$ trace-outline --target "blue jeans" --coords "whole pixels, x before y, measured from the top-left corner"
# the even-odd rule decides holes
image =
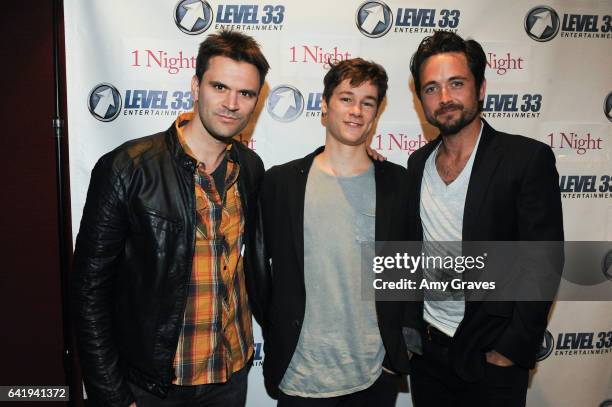
[[[220,383],[189,386],[182,386],[172,385],[166,398],[163,399],[129,382],[129,384],[136,401],[137,407],[186,407],[191,406],[214,407],[244,407],[246,402],[246,395],[247,391],[249,364],[238,371],[232,374],[228,381],[224,383]]]

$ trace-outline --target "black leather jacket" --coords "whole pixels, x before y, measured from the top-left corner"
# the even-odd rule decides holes
[[[167,131],[128,142],[102,157],[93,170],[75,250],[72,280],[72,296],[79,356],[89,399],[98,405],[126,407],[134,400],[126,379],[159,396],[165,396],[173,378],[173,362],[183,318],[192,266],[195,238],[194,174],[196,162],[186,154],[180,144],[173,124]],[[263,163],[257,155],[239,142],[233,142],[231,157],[241,165],[238,186],[245,214],[245,234],[244,267],[249,300],[253,314],[261,326],[268,286],[264,264],[254,264],[263,261],[263,239],[261,233],[258,194],[264,171]]]

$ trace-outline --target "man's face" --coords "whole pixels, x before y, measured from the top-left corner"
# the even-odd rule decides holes
[[[377,98],[378,94],[377,87],[369,81],[364,82],[356,87],[350,86],[350,79],[345,79],[335,88],[328,102],[322,100],[322,110],[327,116],[327,134],[331,136],[342,144],[351,145],[358,145],[363,144],[366,140],[377,113]]]
[[[214,138],[227,142],[234,136],[241,132],[247,124],[255,108],[260,88],[258,70],[254,65],[244,62],[238,62],[223,56],[214,56],[209,61],[208,68],[204,73],[201,81],[194,75],[191,86],[194,99],[197,103],[194,111],[196,118],[200,120],[205,130]]]
[[[451,52],[433,55],[425,60],[421,68],[420,74],[421,84],[420,94],[424,112],[428,122],[438,128],[443,135],[451,135],[456,133],[479,117],[479,100],[484,99],[486,84],[484,80],[477,93],[475,86],[475,79],[468,65],[466,57],[463,53]]]

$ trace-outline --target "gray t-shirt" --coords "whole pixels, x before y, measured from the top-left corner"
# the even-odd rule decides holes
[[[304,215],[304,273],[306,293],[306,305],[304,321],[296,350],[279,387],[285,394],[303,397],[335,397],[360,391],[370,386],[380,376],[385,352],[378,327],[374,301],[362,301],[360,273],[361,242],[375,240],[375,211],[376,201],[373,165],[364,173],[351,177],[336,177],[322,171],[315,161],[309,171],[306,189]]]

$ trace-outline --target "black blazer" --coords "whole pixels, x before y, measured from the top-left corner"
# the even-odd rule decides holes
[[[304,203],[307,177],[315,155],[323,151],[324,147],[320,148],[303,158],[270,169],[266,172],[262,194],[262,205],[267,256],[271,264],[272,286],[268,312],[267,327],[264,331],[264,348],[265,356],[263,369],[266,388],[271,397],[278,398],[278,386],[284,375],[297,345],[304,318],[306,296],[304,278]],[[376,202],[375,241],[406,240],[408,236],[407,219],[407,193],[406,170],[396,164],[375,161]],[[376,307],[379,329],[387,354],[383,363],[385,367],[399,373],[407,373],[408,361],[406,348],[402,335],[402,322],[405,317],[404,309],[407,303],[397,302],[377,302]],[[356,269],[357,279],[361,273]],[[325,219],[327,223],[334,219]]]
[[[561,199],[554,154],[548,146],[538,141],[521,136],[497,132],[483,119],[484,127],[475,158],[467,192],[464,211],[462,237],[464,241],[564,241]],[[450,358],[457,373],[466,380],[477,380],[484,375],[484,352],[494,349],[524,368],[534,368],[536,352],[541,344],[551,302],[473,302],[467,301],[464,318],[457,330],[450,351]],[[419,211],[421,183],[426,160],[441,141],[440,136],[412,154],[408,161],[409,184],[410,240],[422,240],[423,232]],[[422,308],[412,323],[423,328]],[[562,264],[562,252],[559,259]]]

